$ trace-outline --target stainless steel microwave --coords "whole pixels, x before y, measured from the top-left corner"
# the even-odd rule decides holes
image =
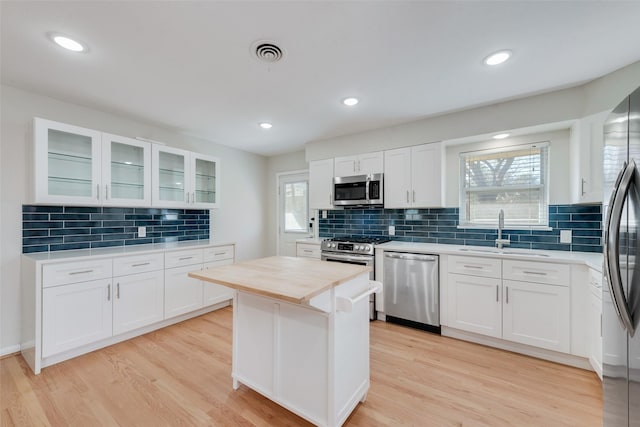
[[[334,206],[360,206],[383,205],[383,173],[375,174],[341,177],[334,177],[334,185],[333,198]]]

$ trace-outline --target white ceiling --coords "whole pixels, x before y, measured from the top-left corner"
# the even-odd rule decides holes
[[[392,125],[442,113],[580,84],[640,60],[640,1],[541,1],[401,2],[397,1],[287,2],[262,1],[192,2],[111,1],[57,2],[1,1],[1,72],[3,83],[149,122],[244,150],[269,155],[301,149],[306,142]],[[258,39],[273,40],[286,51],[285,61],[268,66],[251,57],[250,46]],[[88,43],[90,52],[82,54],[70,53],[54,45],[46,36],[50,30],[68,34]],[[512,61],[491,69],[481,64],[485,55],[505,47],[515,51]],[[339,102],[349,95],[362,99],[357,107],[347,108]],[[266,131],[258,128],[258,121],[272,121],[273,129]]]

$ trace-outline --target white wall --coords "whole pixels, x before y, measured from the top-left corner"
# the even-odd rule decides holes
[[[211,230],[214,240],[237,242],[237,258],[241,260],[265,256],[267,229],[264,211],[267,201],[267,161],[265,157],[245,152],[200,139],[183,135],[174,131],[85,107],[64,102],[8,86],[2,86],[1,112],[0,183],[1,206],[0,241],[0,354],[17,351],[20,340],[20,265],[22,229],[21,205],[29,202],[31,179],[30,165],[31,143],[29,129],[34,116],[40,117],[130,137],[140,136],[163,142],[169,145],[219,157],[221,161],[221,208],[211,212]]]
[[[275,156],[269,157],[267,165],[267,201],[266,221],[268,230],[266,252],[269,255],[276,255],[277,247],[277,182],[276,177],[278,173],[302,170],[308,170],[308,165],[305,159],[305,152],[302,150],[296,152]]]

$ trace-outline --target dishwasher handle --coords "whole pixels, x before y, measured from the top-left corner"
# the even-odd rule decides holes
[[[389,258],[407,260],[411,260],[429,262],[438,262],[438,256],[409,253],[385,252],[385,258]]]

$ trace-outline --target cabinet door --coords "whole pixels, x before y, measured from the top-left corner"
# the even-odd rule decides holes
[[[123,276],[114,278],[115,286],[113,300],[113,335],[119,334],[145,326],[163,320],[164,308],[164,275],[162,270]]]
[[[361,175],[365,175],[377,173],[383,173],[384,169],[384,157],[383,152],[372,152],[359,155],[356,164],[357,174]]]
[[[410,196],[413,207],[444,207],[444,175],[443,177],[444,152],[441,143],[431,143],[411,148],[411,175],[412,187]]]
[[[361,174],[357,170],[357,156],[348,156],[344,157],[336,157],[334,160],[334,168],[335,176],[340,177],[357,175]]]
[[[411,206],[410,198],[411,194],[411,148],[401,148],[399,149],[385,151],[384,156],[384,204],[385,208],[405,208]]]
[[[52,287],[43,289],[43,316],[42,320],[43,330],[42,337],[43,345],[42,356],[46,357],[112,336],[112,307],[113,289],[111,279],[105,279]]]
[[[204,306],[208,306],[233,299],[234,293],[233,289],[225,286],[205,281],[202,282],[203,288],[204,302]],[[204,264],[204,269],[212,268],[220,266],[233,264],[233,259],[227,259],[225,260],[208,262]]]
[[[102,177],[104,204],[135,206],[151,206],[151,143],[109,134],[102,134]]]
[[[334,163],[333,159],[325,159],[327,160],[311,161],[309,165],[309,203],[310,209],[333,209],[333,189]]]
[[[164,291],[164,318],[167,319],[175,316],[193,311],[203,307],[203,290],[202,281],[188,277],[189,272],[200,270],[202,268],[202,264],[166,269],[164,273],[165,282]]]
[[[568,287],[536,283],[532,283],[504,280],[503,285],[504,300],[503,327],[503,339],[566,353],[570,352],[570,300]]]
[[[602,203],[603,161],[602,155],[604,134],[603,125],[610,111],[605,111],[585,117],[575,122],[571,129],[570,146],[570,155],[571,193],[572,203]]]
[[[34,120],[35,180],[35,203],[54,203],[95,205],[101,203],[100,185],[101,179],[101,134],[97,131],[38,118]]]
[[[219,186],[220,170],[220,162],[218,158],[194,153],[191,153],[190,160],[191,182],[188,199],[190,207],[207,208],[215,208],[219,207],[220,197]]]
[[[590,305],[589,316],[590,355],[590,363],[599,376],[602,377],[602,303],[601,290],[597,288],[592,288],[590,293],[589,307]]]
[[[448,274],[448,318],[450,327],[499,338],[502,336],[502,314],[501,279],[452,274]]]
[[[157,145],[153,145],[152,152],[153,157],[152,164],[152,201],[154,206],[173,207],[186,207],[188,204],[190,172],[189,174],[190,159],[188,151]]]

